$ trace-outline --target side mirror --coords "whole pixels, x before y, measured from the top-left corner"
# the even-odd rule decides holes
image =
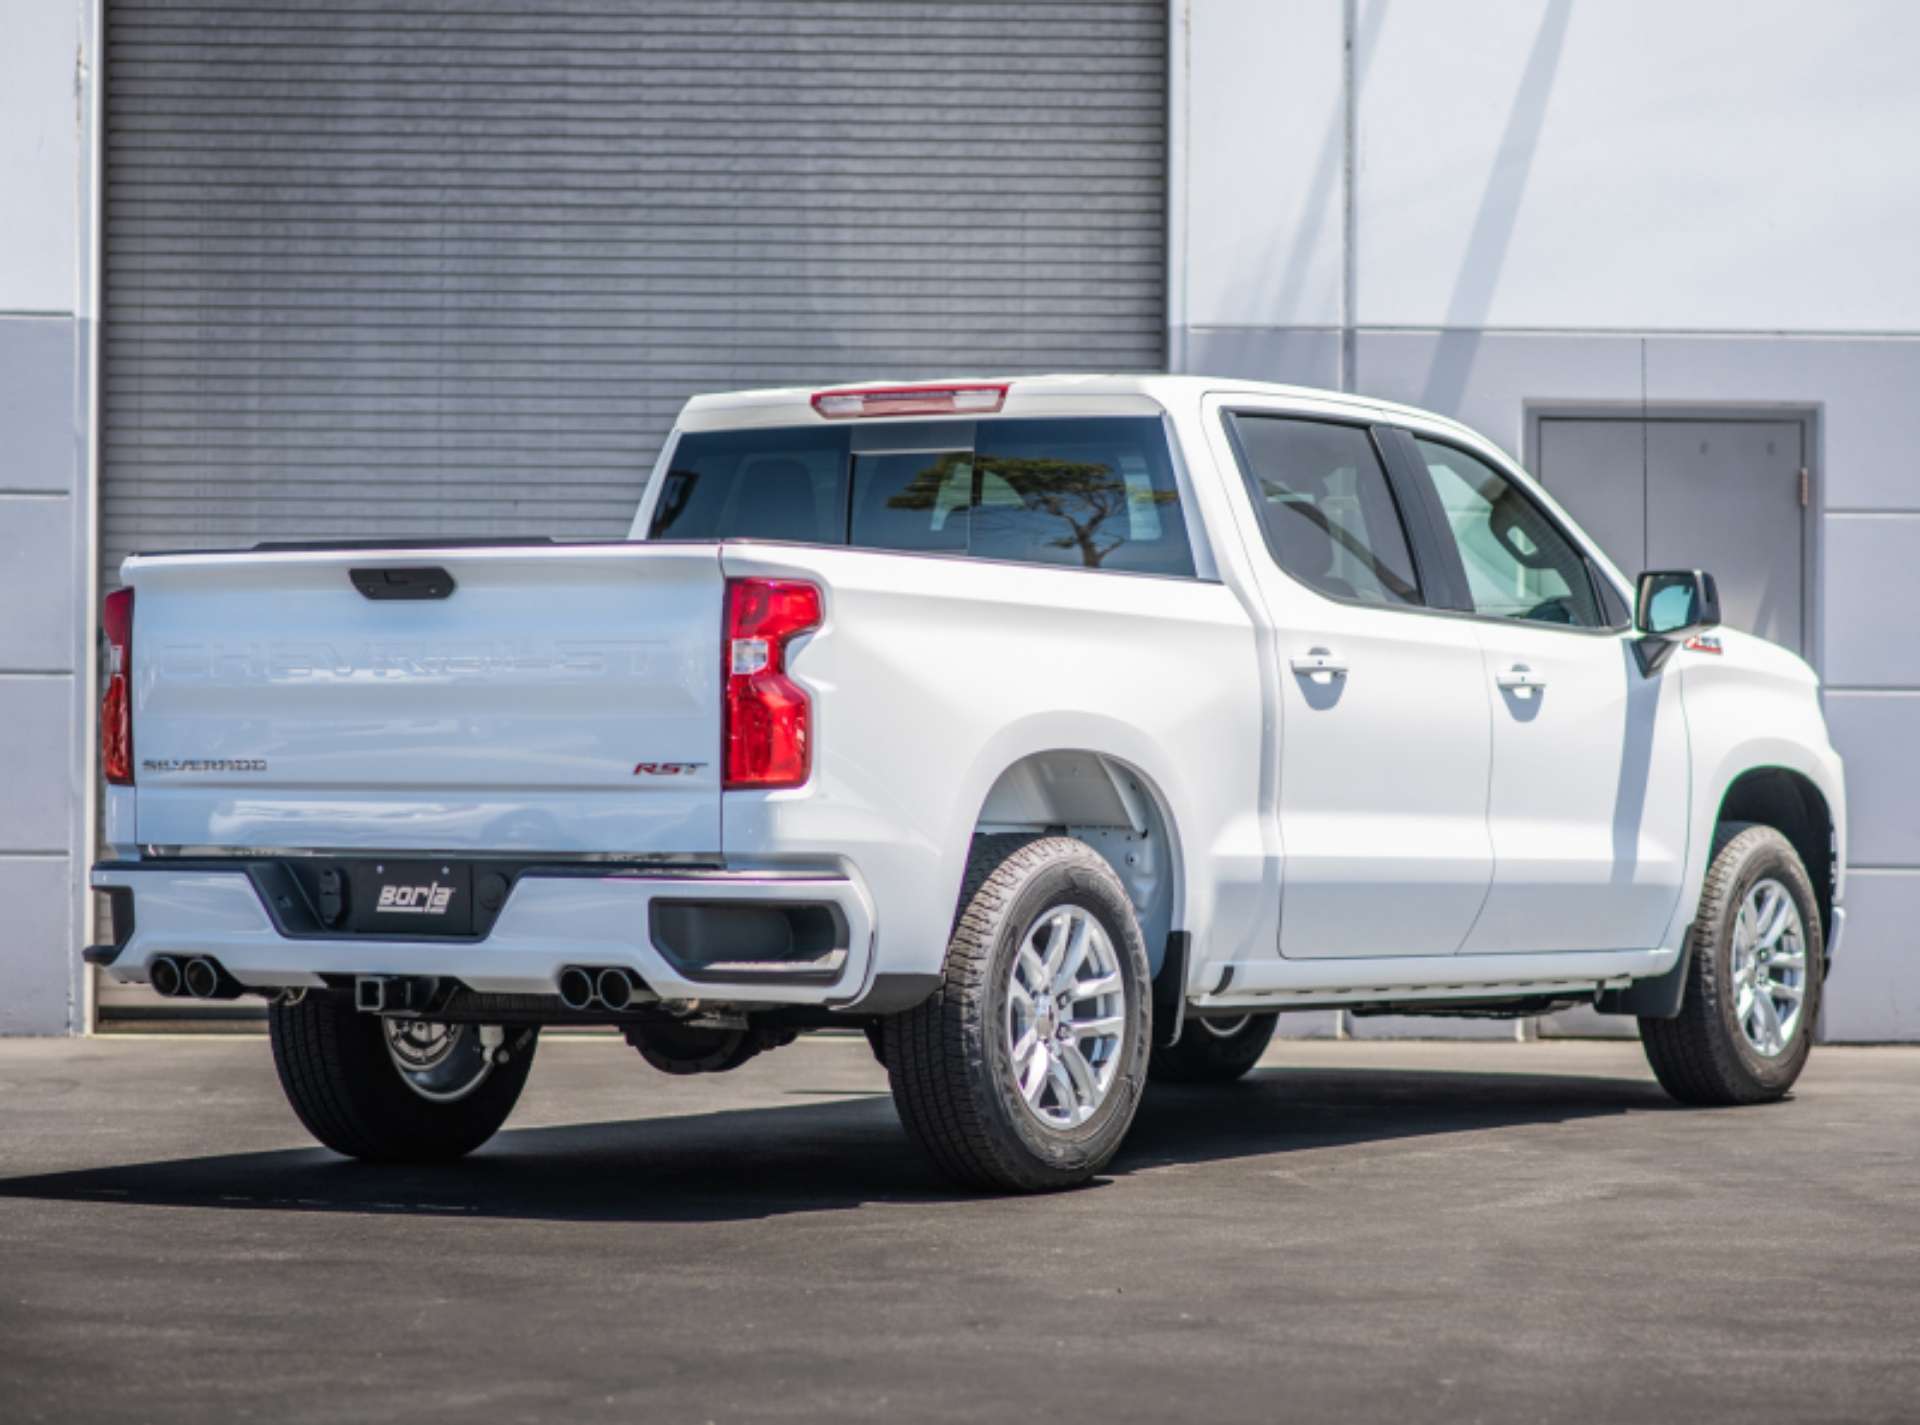
[[[1716,582],[1711,574],[1697,571],[1651,571],[1640,574],[1637,586],[1635,612],[1635,630],[1645,635],[1673,639],[1719,625],[1721,618]]]
[[[1634,615],[1635,630],[1641,635],[1634,645],[1643,673],[1650,675],[1658,670],[1677,642],[1722,622],[1716,582],[1711,574],[1696,570],[1643,571],[1637,583]]]

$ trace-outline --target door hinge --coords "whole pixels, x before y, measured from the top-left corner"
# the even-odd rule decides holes
[[[1808,468],[1802,466],[1798,472],[1798,486],[1799,502],[1802,509],[1810,508],[1810,476]]]

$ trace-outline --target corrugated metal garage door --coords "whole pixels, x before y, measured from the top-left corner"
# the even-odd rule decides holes
[[[1165,0],[1034,5],[863,0],[589,0],[332,5],[247,3],[219,7],[109,0],[103,553],[106,578],[130,549],[240,544],[262,538],[624,533],[640,486],[678,404],[700,389],[889,375],[1162,367]]]
[[[1165,0],[924,4],[898,0],[487,0],[199,5],[108,0],[102,580],[134,549],[242,545],[268,538],[623,534],[664,432],[685,396],[704,389],[962,372],[1156,369],[1164,364]],[[103,987],[104,1010],[163,1003]]]

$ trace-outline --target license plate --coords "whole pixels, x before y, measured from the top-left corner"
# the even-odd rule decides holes
[[[413,935],[470,935],[473,923],[472,868],[468,863],[449,861],[382,861],[358,863],[351,868],[350,914],[353,932],[364,934]]]

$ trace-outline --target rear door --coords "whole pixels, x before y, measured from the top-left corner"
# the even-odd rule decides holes
[[[130,561],[125,574],[134,588],[136,833],[140,843],[182,847],[597,853],[616,856],[711,855],[720,851],[720,640],[723,580],[716,548],[612,545],[330,550],[160,557]],[[429,597],[391,597],[393,584],[430,579]]]
[[[1403,511],[1369,426],[1308,419],[1249,406],[1225,414],[1233,451],[1243,473],[1267,557],[1255,561],[1261,589],[1276,629],[1281,718],[1271,734],[1278,740],[1280,829],[1284,857],[1280,949],[1288,959],[1444,955],[1456,951],[1485,900],[1493,869],[1486,818],[1490,715],[1481,648],[1470,624],[1425,611],[1427,572],[1416,565]]]

